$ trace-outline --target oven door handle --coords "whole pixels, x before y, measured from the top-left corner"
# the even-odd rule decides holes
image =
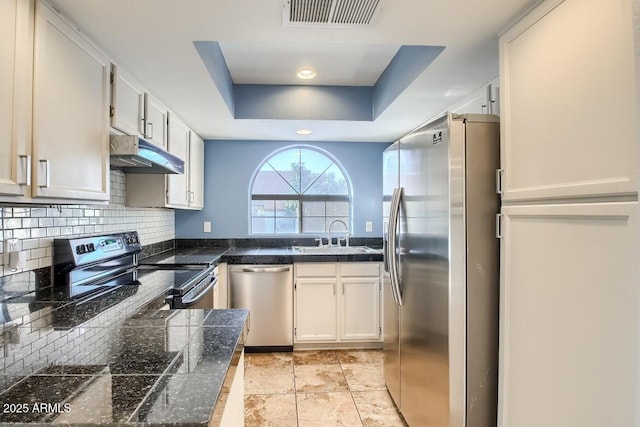
[[[207,294],[214,288],[218,281],[217,276],[209,285],[192,297],[190,297],[191,292],[187,292],[182,299],[183,308],[189,308],[189,306],[196,303],[203,297]]]

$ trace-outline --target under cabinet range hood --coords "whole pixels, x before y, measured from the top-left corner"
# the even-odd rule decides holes
[[[184,161],[178,157],[170,153],[161,147],[138,136],[126,135],[110,135],[110,166],[114,169],[120,169],[127,173],[154,174],[184,174]]]

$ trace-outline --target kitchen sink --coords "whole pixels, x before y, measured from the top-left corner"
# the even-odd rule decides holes
[[[329,255],[336,254],[349,254],[372,253],[376,253],[380,252],[380,250],[367,247],[368,246],[356,246],[340,247],[336,246],[332,247],[303,246],[302,246],[293,246],[292,248],[294,252],[306,254],[325,254]]]

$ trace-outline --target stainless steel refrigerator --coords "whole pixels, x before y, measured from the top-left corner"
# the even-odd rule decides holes
[[[496,191],[496,171],[499,167],[499,118],[491,115],[456,115],[448,114],[406,135],[387,149],[383,156],[384,179],[385,268],[384,283],[384,337],[385,381],[392,397],[410,427],[485,427],[497,425],[497,398],[499,279],[499,243],[496,237],[496,215],[499,211],[499,197]]]

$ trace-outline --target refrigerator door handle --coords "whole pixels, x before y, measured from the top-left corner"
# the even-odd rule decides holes
[[[398,238],[397,233],[401,201],[403,193],[403,187],[399,187],[394,190],[389,222],[389,242],[387,249],[389,261],[390,279],[393,296],[396,303],[401,306],[403,305],[403,301],[400,286],[398,258]]]
[[[388,248],[389,244],[388,243],[388,237],[389,223],[390,222],[386,221],[383,224],[383,265],[384,271],[385,273],[389,273],[389,267]]]
[[[393,190],[391,199],[389,217],[389,221],[386,228],[386,234],[384,242],[383,240],[384,248],[384,266],[389,275],[390,288],[392,297],[395,303],[399,305],[399,301],[397,295],[395,279],[392,267],[391,268],[392,260],[391,250],[392,246],[392,225],[394,222],[394,216],[397,194],[397,188]]]

